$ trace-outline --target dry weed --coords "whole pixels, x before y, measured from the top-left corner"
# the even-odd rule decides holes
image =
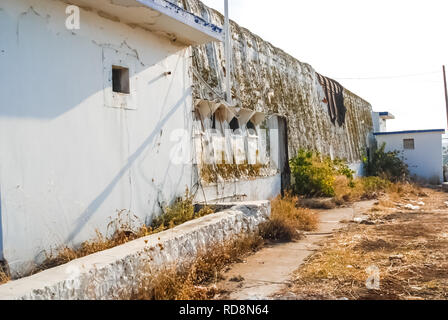
[[[380,205],[387,208],[391,208],[394,207],[396,202],[400,202],[404,197],[411,196],[424,196],[426,195],[419,186],[408,182],[401,182],[393,183],[378,177],[367,177],[357,178],[351,181],[344,176],[337,176],[334,183],[335,195],[336,203],[340,204],[363,200],[376,199],[380,198],[386,194],[387,198],[382,197]]]
[[[168,230],[188,221],[202,217],[211,214],[215,212],[213,208],[206,206],[196,212],[192,196],[187,188],[185,193],[185,197],[177,200],[174,204],[166,208],[164,214],[154,220],[153,224],[150,228],[144,224],[139,222],[137,217],[126,210],[119,211],[116,219],[112,220],[108,226],[108,231],[112,230],[112,236],[107,237],[97,230],[95,239],[83,242],[79,247],[75,249],[64,246],[60,248],[54,253],[50,252],[43,263],[37,267],[33,273],[38,272],[67,263],[73,260],[116,247],[131,241]]]
[[[271,201],[271,215],[270,220],[260,226],[260,234],[266,239],[285,241],[289,241],[299,239],[301,235],[298,231],[312,231],[317,228],[319,220],[318,216],[312,210],[304,208],[297,207],[299,199],[288,194],[283,197],[279,196],[275,199]]]
[[[3,284],[9,281],[10,281],[10,277],[8,273],[4,268],[1,262],[0,263],[0,284]]]
[[[337,299],[342,297],[352,299],[448,299],[448,258],[447,251],[448,241],[444,231],[448,222],[448,212],[430,213],[432,208],[437,208],[447,198],[443,194],[437,195],[431,193],[432,201],[424,213],[402,213],[397,208],[391,209],[380,206],[389,204],[380,201],[373,214],[378,219],[375,225],[349,225],[346,230],[340,232],[317,253],[310,257],[306,263],[295,273],[295,283],[292,290],[297,296],[303,299]],[[421,196],[424,192],[417,187],[406,184],[392,187],[392,192],[402,197]],[[367,269],[372,266],[378,267],[380,278],[380,290],[373,290],[366,288],[366,282],[369,276]],[[383,196],[388,199],[388,195]]]
[[[197,256],[193,262],[183,266],[172,266],[164,269],[156,273],[155,276],[146,278],[141,285],[136,296],[131,298],[141,300],[205,300],[213,298],[218,291],[215,284],[223,278],[221,274],[225,267],[236,262],[240,262],[242,257],[246,255],[257,251],[263,246],[264,242],[262,238],[257,234],[251,234],[242,236],[235,240],[229,241],[223,244],[217,244],[204,251]]]

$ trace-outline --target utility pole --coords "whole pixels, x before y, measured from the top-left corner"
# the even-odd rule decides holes
[[[447,122],[448,120],[448,91],[446,75],[445,65],[443,65],[443,69],[444,83],[445,94],[445,98],[447,113]]]
[[[224,3],[225,9],[225,42],[224,46],[225,50],[225,58],[226,62],[225,64],[226,72],[226,76],[225,80],[226,84],[226,100],[229,105],[233,104],[232,103],[231,84],[231,59],[232,49],[230,29],[229,8],[228,1],[229,0],[225,0],[225,5]]]

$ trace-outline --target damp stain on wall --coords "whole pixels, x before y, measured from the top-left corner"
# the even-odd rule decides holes
[[[315,70],[308,64],[301,62],[232,21],[231,26],[233,50],[232,60],[233,66],[231,71],[233,100],[241,107],[269,114],[277,113],[288,118],[289,144],[290,156],[294,156],[300,148],[312,149],[327,155],[344,158],[351,162],[357,162],[368,145],[368,137],[373,127],[371,116],[372,107],[369,103],[348,90],[344,89],[344,102],[347,109],[346,120],[342,127],[331,122],[323,89],[318,80]],[[194,76],[193,94],[196,99],[212,100],[218,97],[213,91],[225,92],[225,64],[223,43],[214,42],[199,46],[193,47],[192,64],[202,78]],[[198,0],[178,0],[178,5],[218,26],[223,25],[224,19],[220,13],[207,7]],[[208,87],[202,80],[207,81]],[[209,90],[210,85],[214,90]]]

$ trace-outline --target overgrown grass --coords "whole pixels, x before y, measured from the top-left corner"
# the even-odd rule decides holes
[[[320,251],[311,256],[302,267],[296,271],[294,287],[288,289],[296,294],[302,299],[338,299],[342,297],[353,299],[391,299],[395,300],[408,299],[447,299],[447,265],[448,257],[446,248],[448,243],[445,232],[447,220],[446,215],[430,212],[444,204],[445,198],[442,193],[438,195],[432,195],[425,213],[405,213],[395,206],[394,209],[378,207],[368,215],[377,222],[373,225],[351,224],[344,230],[336,234],[331,241],[327,242]],[[418,200],[422,191],[407,184],[394,184],[391,188],[408,199]],[[379,288],[375,290],[366,288],[366,282],[373,267],[379,270],[380,279]]]
[[[188,188],[185,193],[184,198],[178,200],[171,206],[166,208],[161,216],[154,219],[152,224],[151,231],[157,230],[158,232],[169,229],[195,219],[214,213],[214,209],[210,207],[206,206],[200,210],[196,212],[194,204],[194,196],[190,194]]]
[[[366,158],[364,160],[369,177],[354,178],[354,174],[345,160],[339,159],[333,160],[318,153],[310,151],[300,150],[297,155],[290,162],[292,174],[294,181],[292,187],[293,191],[298,195],[308,197],[330,197],[334,198],[335,203],[340,205],[349,202],[372,199],[376,199],[381,195],[387,193],[393,198],[398,198],[410,193],[418,193],[419,191],[417,186],[408,182],[409,175],[406,166],[396,152],[384,152],[384,145],[374,153],[370,163]]]
[[[143,281],[137,293],[132,299],[145,300],[205,300],[213,298],[219,291],[214,284],[223,279],[222,272],[228,265],[238,262],[246,255],[257,251],[263,247],[265,239],[283,241],[291,241],[295,239],[299,239],[301,235],[298,231],[311,231],[316,229],[319,221],[317,215],[308,209],[297,207],[298,198],[290,195],[283,197],[279,196],[271,202],[272,211],[270,219],[259,226],[258,232],[248,235],[242,235],[238,239],[215,245],[204,251],[191,263],[181,266],[172,266],[159,271],[153,276],[149,277]]]
[[[260,226],[260,233],[263,238],[272,240],[285,241],[290,241],[298,239],[302,236],[299,231],[312,231],[317,229],[319,220],[318,216],[309,209],[297,207],[299,198],[288,194],[283,197],[279,196],[275,199],[271,201],[271,218]]]
[[[386,143],[384,143],[376,150],[375,150],[370,158],[364,157],[363,161],[365,166],[366,170],[368,176],[378,176],[391,181],[396,182],[401,182],[409,180],[410,173],[408,167],[404,161],[402,153],[398,151],[388,152],[385,151]]]
[[[247,162],[240,164],[228,164],[224,163],[220,164],[203,164],[201,167],[201,177],[203,181],[210,184],[212,183],[216,183],[220,180],[229,181],[237,179],[248,178],[253,178],[262,176],[264,171],[269,169],[269,165],[255,164],[248,164]]]
[[[214,284],[223,279],[222,272],[228,265],[238,262],[246,255],[257,251],[263,247],[265,239],[284,241],[291,241],[295,239],[299,239],[301,235],[298,231],[311,231],[316,229],[319,221],[317,215],[308,209],[297,207],[298,198],[290,195],[283,197],[279,196],[271,202],[272,210],[270,219],[259,226],[258,232],[248,235],[242,235],[238,239],[215,245],[200,253],[194,261],[186,265],[180,266],[172,266],[159,271],[153,276],[146,278],[139,287],[138,292],[132,299],[147,300],[205,300],[213,298],[219,291]]]
[[[10,281],[10,277],[6,271],[4,270],[2,265],[0,261],[0,285],[5,283],[9,281]]]
[[[299,195],[314,197],[331,197],[335,196],[334,184],[337,176],[344,176],[347,180],[352,181],[354,172],[350,170],[346,162],[346,161],[339,159],[333,160],[329,157],[322,156],[321,154],[315,152],[303,150],[299,150],[298,154],[290,162],[291,171],[294,182],[292,186],[294,192]]]
[[[378,177],[362,177],[349,181],[343,176],[338,176],[335,180],[334,190],[335,188],[335,198],[338,203],[352,202],[356,201],[376,199],[383,195],[387,194],[389,199],[382,199],[382,201],[398,201],[405,196],[409,195],[426,196],[420,187],[410,182],[396,182],[394,183]]]
[[[132,300],[207,300],[213,298],[218,291],[214,284],[223,279],[222,273],[225,268],[232,263],[241,262],[241,258],[251,253],[258,251],[264,245],[264,239],[255,233],[248,235],[243,235],[235,240],[229,241],[222,244],[216,244],[201,252],[192,262],[182,266],[172,266],[159,271],[152,276],[147,277],[141,284],[135,296],[131,297]]]
[[[108,229],[113,231],[112,236],[107,237],[98,231],[95,239],[84,242],[77,248],[70,248],[65,246],[56,250],[56,253],[47,253],[47,257],[43,263],[37,267],[34,273],[38,272],[67,263],[73,260],[90,255],[94,253],[110,249],[128,242],[173,228],[188,221],[195,219],[214,213],[214,209],[207,206],[196,212],[193,202],[193,197],[187,189],[183,198],[179,199],[173,204],[165,208],[163,214],[154,220],[151,226],[142,225],[138,228],[138,218],[126,210],[118,212],[117,218],[108,224]]]

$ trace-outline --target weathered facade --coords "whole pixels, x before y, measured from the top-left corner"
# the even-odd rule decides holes
[[[151,8],[133,0],[94,0],[55,1],[51,0],[1,0],[0,5],[0,92],[2,98],[0,105],[0,260],[6,260],[14,276],[19,276],[31,270],[61,246],[75,247],[87,240],[95,238],[97,230],[106,236],[114,232],[107,226],[123,210],[132,212],[136,224],[150,223],[153,217],[161,212],[161,208],[183,194],[192,185],[193,169],[190,162],[174,163],[169,159],[180,142],[172,133],[178,130],[185,132],[187,147],[190,142],[193,106],[190,70],[190,45],[221,40],[220,28],[205,24],[187,12],[173,8],[164,0],[147,1]],[[127,69],[127,76],[130,86],[129,94],[113,91],[113,75],[116,68]],[[69,30],[66,25],[68,6],[74,4],[80,7],[80,29]]]
[[[25,274],[62,246],[76,247],[100,233],[110,236],[109,223],[117,218],[117,212],[128,212],[137,218],[135,224],[149,223],[172,201],[183,194],[187,187],[197,194],[197,202],[269,199],[278,195],[287,176],[284,170],[288,163],[286,148],[292,156],[300,148],[314,149],[325,154],[345,158],[356,167],[372,126],[370,104],[344,89],[346,116],[344,125],[333,124],[329,116],[325,95],[314,70],[232,22],[233,53],[232,90],[238,109],[223,104],[225,68],[221,28],[224,17],[195,0],[178,1],[178,6],[165,0],[3,0],[0,5],[0,94],[3,98],[0,104],[0,260],[6,261],[15,277]],[[214,183],[204,184],[204,168],[193,160],[205,152],[219,154],[216,145],[229,143],[237,149],[242,165],[210,163],[213,170],[239,170],[238,174],[226,180],[221,177]],[[216,135],[209,136],[196,128],[219,121],[222,128],[232,127],[232,112],[238,113],[237,124],[245,133],[241,136],[232,131],[229,138]],[[68,5],[78,5],[81,13],[81,29],[69,30],[66,25]],[[198,101],[218,107],[213,113],[198,120]],[[194,146],[207,144],[213,148],[197,150]],[[267,135],[259,134],[265,128],[274,130]],[[256,134],[247,133],[251,127]]]
[[[362,151],[367,147],[369,134],[372,130],[371,104],[344,88],[344,99],[347,111],[345,124],[341,127],[332,123],[329,117],[328,108],[322,88],[318,81],[315,70],[308,64],[303,63],[267,42],[236,23],[232,21],[231,26],[233,47],[232,94],[239,107],[255,110],[269,114],[279,114],[288,118],[289,152],[292,157],[301,148],[313,149],[324,154],[347,159],[351,164],[360,161]],[[212,100],[217,98],[217,93],[225,92],[225,72],[224,47],[223,43],[213,42],[193,48],[193,65],[198,71],[201,78],[215,90],[210,90],[198,76],[194,76],[194,98]],[[207,7],[198,0],[177,0],[178,5],[219,26],[223,26],[224,18],[220,13]]]

